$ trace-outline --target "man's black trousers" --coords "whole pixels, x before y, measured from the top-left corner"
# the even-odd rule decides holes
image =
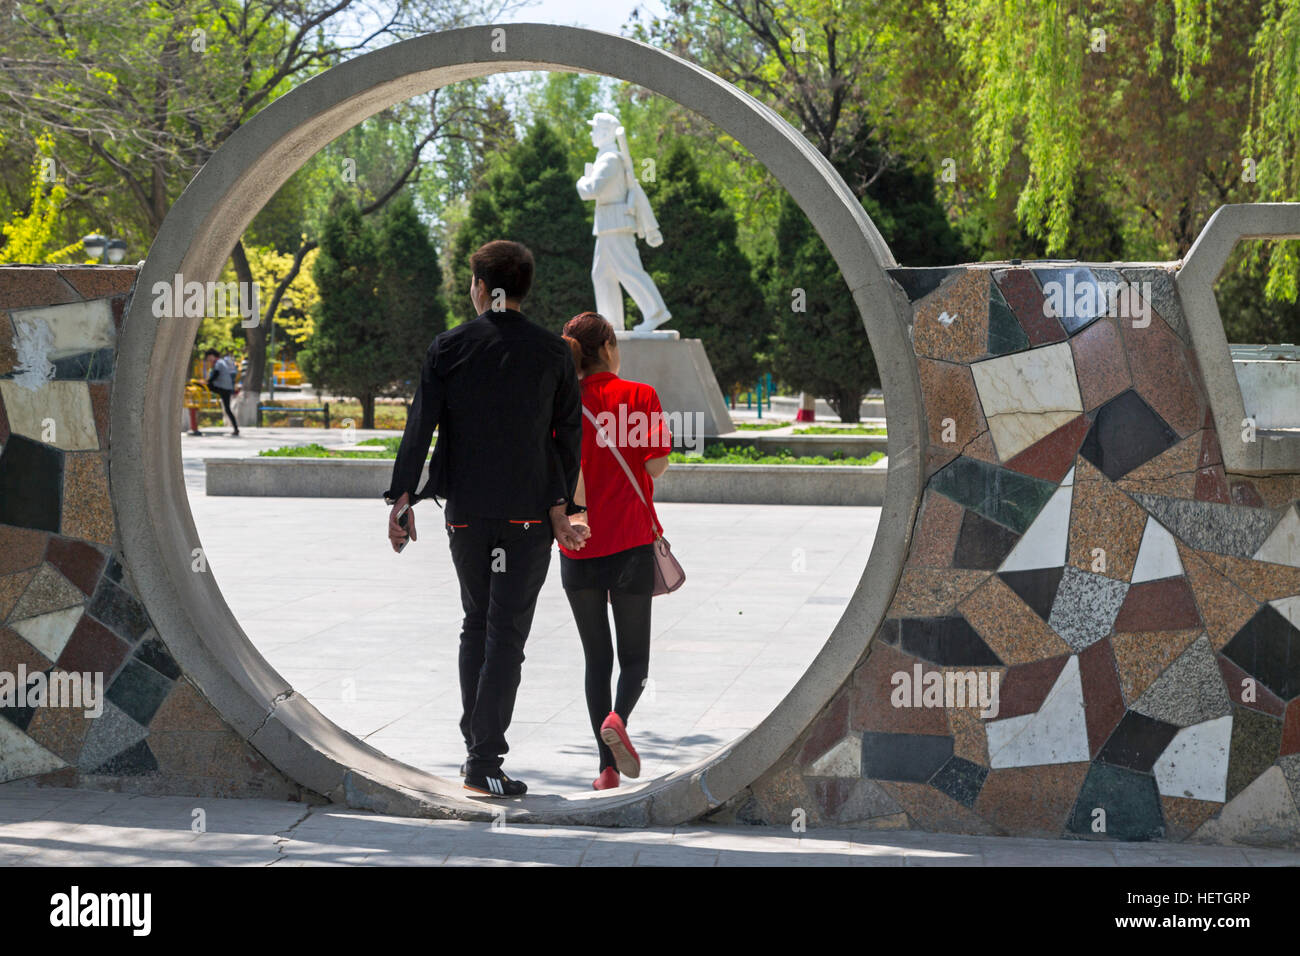
[[[451,554],[458,576],[464,613],[459,652],[459,666],[463,713],[460,725],[468,753],[468,774],[497,774],[508,749],[505,735],[511,721],[524,658],[523,648],[529,633],[539,592],[549,569],[553,531],[547,518],[499,519],[458,515],[446,523]]]

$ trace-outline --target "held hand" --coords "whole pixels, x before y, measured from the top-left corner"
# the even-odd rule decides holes
[[[661,231],[656,229],[648,232],[645,238],[647,245],[652,248],[662,245],[663,241],[663,237]]]
[[[557,542],[566,548],[573,551],[581,550],[590,534],[589,528],[584,524],[574,524],[571,518],[564,514],[565,505],[558,505],[551,508],[549,512],[553,531]]]
[[[402,528],[397,522],[397,517],[403,506],[408,504],[409,495],[404,492],[391,509],[388,521],[388,536],[392,547],[395,552],[399,551],[401,546],[407,539],[409,533],[409,541],[417,540],[413,507],[406,512],[406,529]]]

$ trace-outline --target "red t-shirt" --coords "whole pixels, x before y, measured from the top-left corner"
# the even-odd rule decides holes
[[[645,462],[672,452],[672,437],[655,389],[647,384],[624,380],[609,371],[586,376],[581,382],[582,404],[597,418],[610,444],[616,446],[638,483],[650,509],[639,499],[609,447],[603,446],[592,423],[584,413],[581,462],[591,534],[582,550],[575,552],[560,546],[562,553],[577,559],[600,557],[653,542],[656,530],[663,532],[653,508],[653,480],[645,468]]]

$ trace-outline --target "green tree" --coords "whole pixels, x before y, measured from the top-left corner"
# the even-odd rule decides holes
[[[880,384],[877,367],[857,308],[834,261],[803,212],[788,196],[783,198],[777,229],[775,261],[765,263],[764,269],[769,301],[776,317],[774,356],[777,377],[789,387],[824,397],[843,422],[858,422],[861,400],[868,390]]]
[[[702,182],[692,154],[685,141],[677,141],[657,169],[656,179],[645,186],[666,240],[660,247],[642,250],[643,265],[652,273],[673,314],[671,326],[684,336],[701,339],[723,391],[734,394],[737,385],[752,383],[760,371],[754,344],[765,340],[771,325],[763,295],[753,277],[751,263],[738,248],[735,217],[717,189]]]
[[[481,244],[498,238],[523,242],[534,253],[536,269],[532,288],[523,309],[536,322],[558,332],[574,314],[594,307],[590,268],[593,245],[591,214],[577,194],[575,184],[580,171],[573,168],[562,142],[548,123],[540,119],[531,126],[521,142],[494,155],[480,184],[470,194],[466,215],[453,240],[454,312],[462,320],[472,319],[474,311],[467,294],[471,276],[469,257]]]
[[[356,397],[362,406],[362,428],[374,428],[374,400],[379,396],[409,390],[408,383],[419,373],[416,358],[445,324],[445,311],[439,297],[440,273],[436,254],[406,195],[382,219],[378,231],[365,221],[354,202],[342,195],[335,198],[325,224],[313,274],[320,296],[315,315],[315,333],[298,356],[304,372],[316,388]]]

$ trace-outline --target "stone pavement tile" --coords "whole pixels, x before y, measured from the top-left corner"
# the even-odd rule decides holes
[[[678,867],[682,866],[703,867],[712,867],[717,865],[721,850],[673,845],[664,846],[651,846],[641,848],[636,857],[636,866],[659,866]]]
[[[1250,865],[1255,866],[1280,867],[1280,866],[1295,867],[1300,864],[1300,860],[1295,852],[1283,850],[1245,847],[1242,851]]]
[[[1247,866],[1250,862],[1241,848],[1221,846],[1184,846],[1164,844],[1135,844],[1117,843],[1111,848],[1121,865],[1132,866]],[[1293,857],[1293,861],[1300,862],[1300,858]]]

